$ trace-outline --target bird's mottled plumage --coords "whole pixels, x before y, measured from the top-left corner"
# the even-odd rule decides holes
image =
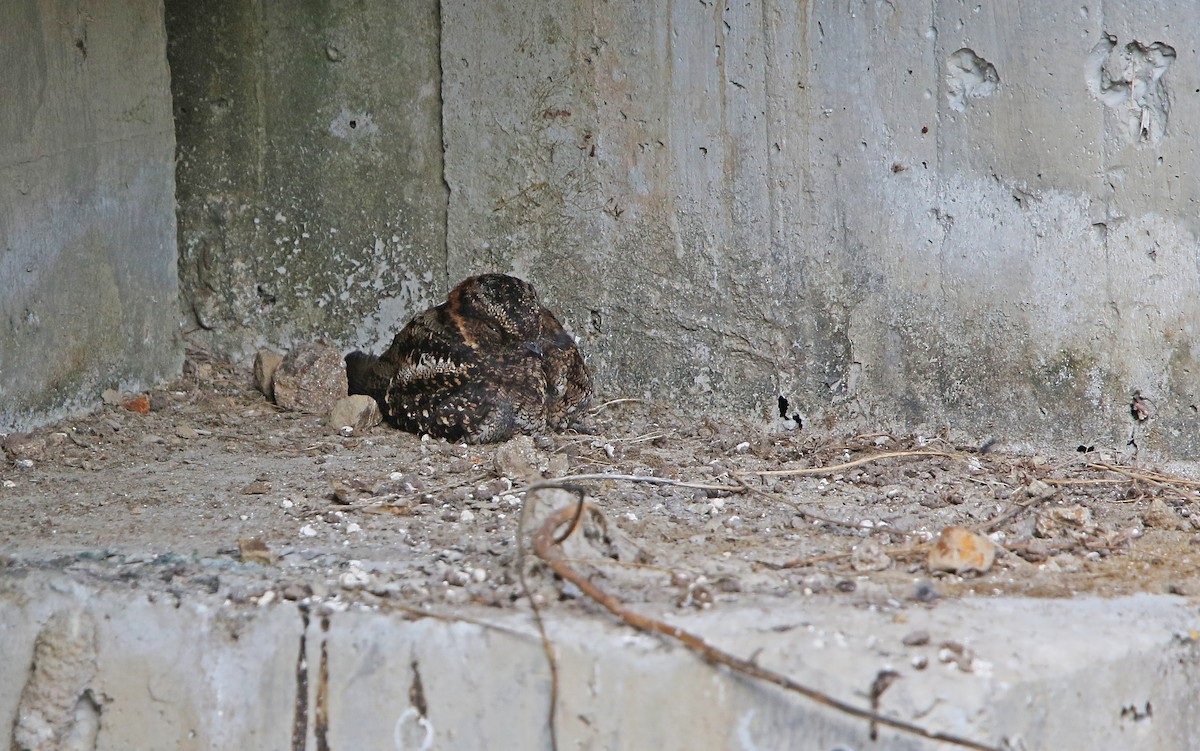
[[[397,335],[385,353],[379,357],[356,351],[346,356],[349,393],[375,397],[386,420],[399,429],[453,440],[480,443],[504,440],[518,432],[533,433],[547,428],[565,429],[590,400],[591,378],[574,342],[553,313],[542,306],[533,287],[522,280],[502,274],[487,274],[468,278],[451,291],[446,302],[419,314]]]

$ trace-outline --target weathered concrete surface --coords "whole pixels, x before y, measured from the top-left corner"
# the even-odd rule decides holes
[[[161,4],[152,0],[115,4],[22,0],[4,3],[4,23],[0,25],[0,245],[0,432],[31,426],[95,402],[104,388],[133,389],[171,377],[181,366],[174,204],[174,138]]]
[[[195,594],[177,597],[83,583],[60,573],[8,573],[0,586],[0,655],[11,679],[0,682],[0,722],[6,733],[16,722],[24,684],[40,672],[34,656],[37,641],[55,637],[64,618],[92,623],[88,642],[94,673],[78,691],[96,708],[95,749],[547,748],[548,676],[542,649],[527,615],[473,610],[474,622],[423,619],[324,602],[245,606]],[[859,705],[879,670],[895,669],[901,676],[882,696],[882,711],[936,730],[1018,748],[1188,748],[1200,729],[1192,704],[1198,684],[1195,604],[1177,597],[1141,596],[1126,599],[1061,601],[980,599],[883,610],[846,608],[822,599],[762,602],[762,606],[665,617],[726,649]],[[806,700],[715,670],[678,647],[615,627],[602,617],[550,614],[550,634],[560,661],[559,731],[561,748],[817,749],[871,747],[865,724],[819,708]],[[882,730],[877,748],[930,749],[943,747]],[[970,673],[938,659],[946,640],[963,645]],[[931,645],[906,647],[901,640],[918,629],[929,632]],[[914,668],[917,657],[927,658],[928,668]]]
[[[175,113],[179,144],[178,181],[181,277],[185,301],[200,328],[192,340],[244,358],[264,343],[287,348],[294,342],[324,335],[346,345],[374,345],[446,292],[444,232],[447,191],[442,179],[437,2],[371,3],[337,8],[325,2],[192,2],[166,2]]]
[[[1151,454],[1200,455],[1200,252],[1194,139],[1200,70],[1184,62],[1197,45],[1187,1],[1093,5],[1057,0],[1012,10],[958,2],[917,4],[753,1],[729,6],[677,1],[650,6],[565,0],[519,4],[456,0],[396,8],[376,2],[337,12],[317,3],[168,3],[180,144],[179,172],[185,296],[217,350],[240,355],[253,341],[276,345],[325,333],[341,345],[382,347],[406,318],[468,273],[498,269],[529,277],[582,338],[602,391],[674,401],[684,410],[716,409],[776,415],[782,403],[809,422],[863,419],[876,427],[931,431],[947,428],[1003,440],[1114,446]],[[1129,409],[1136,393],[1146,400],[1150,419],[1137,422]]]
[[[1092,6],[1057,1],[1008,11],[963,3],[783,3],[763,0],[729,6],[674,2],[655,8],[609,3],[550,2],[510,9],[504,3],[444,3],[442,48],[451,277],[479,267],[510,266],[548,288],[592,350],[599,382],[612,390],[680,400],[681,407],[716,406],[774,411],[779,393],[808,418],[865,416],[901,427],[952,427],[1001,438],[1125,445],[1194,456],[1200,450],[1199,281],[1195,184],[1180,177],[1197,168],[1194,133],[1200,72],[1171,62],[1195,49],[1188,2]],[[1150,423],[1135,425],[1128,408],[1136,390],[1155,402]]]

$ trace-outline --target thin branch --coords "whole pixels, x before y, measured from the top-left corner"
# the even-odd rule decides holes
[[[931,456],[953,458],[953,454],[939,451],[925,450],[907,450],[903,451],[885,452],[864,457],[848,462],[831,466],[784,470],[746,470],[740,474],[764,476],[823,475],[833,473],[878,460],[889,458],[919,456]]]
[[[818,515],[806,510],[796,503],[780,495],[749,485],[739,474],[734,477],[745,491],[774,502],[789,506],[801,517],[817,522],[857,531],[869,531],[873,532],[880,531],[895,535],[908,536],[908,533],[886,527],[876,527],[866,528],[858,523],[839,520]]]
[[[521,508],[517,531],[517,555],[516,559],[518,578],[523,594],[530,605],[551,676],[548,721],[552,751],[558,751],[557,726],[557,707],[559,687],[557,664],[552,645],[547,634],[540,607],[533,595],[526,576],[526,564],[525,531],[535,501],[533,495],[527,493]],[[584,502],[583,492],[577,488],[573,488],[579,495],[578,509],[569,530],[574,529],[582,513]]]
[[[620,398],[610,400],[595,406],[588,410],[588,415],[595,415],[607,408],[616,405],[626,403],[640,403],[645,401],[644,399],[634,398]]]
[[[1183,478],[1167,475],[1150,470],[1144,470],[1116,465],[1096,463],[1087,464],[1088,469],[1101,470],[1123,475],[1133,480],[1139,480],[1158,484],[1175,485],[1193,488],[1200,488],[1200,481],[1194,481]]]
[[[975,526],[974,532],[985,534],[997,530],[1004,524],[1021,513],[1055,497],[1059,492],[1056,487],[1048,491],[1037,495],[1022,503],[1015,503],[1006,511],[991,520]]]
[[[565,506],[550,516],[534,536],[534,550],[559,576],[573,584],[627,625],[644,632],[657,634],[679,642],[712,663],[723,665],[744,675],[771,683],[804,696],[813,701],[848,715],[890,727],[916,736],[980,751],[1000,751],[998,747],[988,745],[951,734],[931,731],[919,726],[846,703],[818,690],[797,682],[784,675],[762,667],[751,661],[737,657],[711,645],[702,638],[683,629],[632,611],[563,561],[558,554],[555,531],[577,511]]]
[[[731,493],[741,493],[744,488],[740,485],[727,485],[687,482],[651,476],[600,473],[596,474],[586,474],[570,475],[544,480],[537,481],[522,489],[527,492],[553,488],[566,488],[566,484],[582,481],[602,481],[606,480],[636,482],[696,489],[723,491]]]

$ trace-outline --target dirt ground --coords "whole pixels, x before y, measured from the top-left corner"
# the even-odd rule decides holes
[[[526,485],[538,476],[581,474],[636,475],[686,483],[681,485],[609,479],[578,481],[595,509],[567,545],[567,554],[600,585],[631,605],[720,608],[748,598],[834,596],[853,604],[924,602],[955,597],[1115,595],[1144,591],[1200,596],[1195,562],[1200,560],[1200,486],[1187,465],[1160,468],[1122,464],[1102,451],[1049,450],[1036,454],[954,445],[936,437],[818,433],[759,422],[688,418],[637,400],[596,406],[587,433],[554,434],[497,446],[461,446],[423,439],[382,426],[348,437],[333,431],[317,416],[280,411],[253,388],[249,372],[192,353],[182,379],[150,394],[147,415],[117,405],[5,440],[0,469],[0,576],[53,567],[103,586],[143,588],[152,597],[188,598],[189,592],[220,593],[235,603],[309,599],[332,604],[415,607],[475,604],[508,609],[523,600],[515,572],[517,526]],[[995,563],[987,572],[933,573],[926,562],[930,541],[949,525],[984,531],[998,545]],[[532,563],[534,586],[543,602],[581,598]],[[573,502],[573,492],[539,490],[529,529],[555,505]]]

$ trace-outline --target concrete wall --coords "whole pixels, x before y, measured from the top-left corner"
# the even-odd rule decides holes
[[[446,288],[445,232],[446,190],[442,175],[437,3],[426,0],[400,3],[248,2],[169,0],[166,4],[173,92],[179,146],[178,185],[181,278],[185,303],[199,328],[193,339],[233,356],[245,356],[263,344],[283,346],[320,336],[348,345],[390,341],[395,325],[443,298]]]
[[[99,392],[108,387],[137,388],[177,373],[181,362],[174,203],[174,138],[161,4],[150,0],[120,3],[6,0],[0,32],[0,257],[0,432],[31,425],[98,401]]]
[[[23,572],[0,577],[0,657],[12,677],[0,683],[0,733],[19,741],[55,729],[75,742],[30,747],[108,749],[429,749],[548,748],[549,675],[542,646],[527,615],[480,609],[471,623],[407,618],[386,607],[280,603],[259,607],[178,590],[173,594],[84,583],[61,573]],[[695,614],[677,611],[661,616],[717,645],[857,706],[866,706],[869,687],[883,669],[900,677],[883,696],[880,710],[896,718],[1001,748],[1122,750],[1191,748],[1200,724],[1193,709],[1197,683],[1194,608],[1176,597],[1141,596],[1117,599],[944,601],[935,608],[854,608],[826,600],[770,601]],[[559,748],[606,749],[942,749],[951,747],[884,729],[872,743],[868,725],[767,685],[730,676],[679,647],[586,615],[547,614],[560,680],[557,711]],[[966,670],[938,660],[943,639],[967,646]],[[933,635],[934,644],[908,649],[901,640],[917,628]]]
[[[783,2],[645,4],[566,0],[519,4],[451,0],[399,10],[374,2],[334,11],[321,4],[168,4],[181,156],[179,173],[185,294],[218,350],[242,353],[252,344],[324,334],[347,346],[383,346],[394,329],[464,275],[487,269],[529,276],[581,337],[602,391],[674,401],[682,411],[720,410],[776,415],[781,394],[810,424],[862,418],[871,425],[935,431],[946,427],[1003,440],[1118,446],[1186,456],[1200,455],[1200,255],[1195,144],[1200,70],[1187,62],[1197,45],[1190,2],[1094,4],[1056,1],[1010,9],[969,3]],[[1150,420],[1137,423],[1129,408],[1136,392],[1144,397]]]

